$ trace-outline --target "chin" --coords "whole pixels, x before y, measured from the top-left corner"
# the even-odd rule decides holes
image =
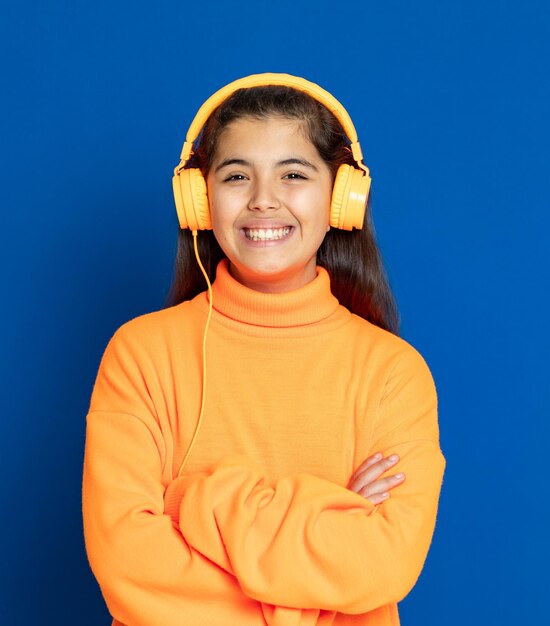
[[[230,272],[234,278],[244,285],[255,290],[265,292],[281,292],[294,290],[304,285],[314,279],[316,275],[316,265],[309,264],[299,269],[286,265],[268,264],[260,266],[245,266],[241,264],[236,264],[230,261]]]

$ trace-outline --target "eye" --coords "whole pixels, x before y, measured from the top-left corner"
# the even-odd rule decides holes
[[[223,179],[223,182],[227,182],[240,181],[244,180],[247,178],[242,174],[232,174]]]
[[[291,172],[287,174],[283,177],[292,180],[305,180],[308,178],[302,174],[298,172]]]

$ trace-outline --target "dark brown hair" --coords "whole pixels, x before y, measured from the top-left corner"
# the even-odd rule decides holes
[[[303,121],[309,138],[331,170],[334,179],[340,164],[356,165],[349,148],[349,141],[341,125],[332,113],[318,101],[301,91],[285,86],[264,86],[237,90],[212,112],[203,129],[194,153],[186,166],[199,168],[205,178],[213,161],[219,136],[228,123],[243,118],[265,119],[276,116]],[[396,305],[376,242],[369,199],[362,230],[346,231],[332,228],[328,231],[317,253],[317,264],[324,267],[330,275],[332,292],[343,306],[372,323],[398,335],[399,319]],[[205,290],[205,281],[195,258],[191,231],[180,229],[174,268],[174,277],[164,307],[173,306]],[[197,239],[199,254],[209,278],[214,281],[217,264],[225,256],[211,230],[200,232]]]

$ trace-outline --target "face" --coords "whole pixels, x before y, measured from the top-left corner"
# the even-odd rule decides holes
[[[329,214],[332,191],[332,176],[329,168],[306,135],[301,121],[275,117],[262,120],[244,118],[232,122],[222,131],[207,179],[207,187],[214,235],[229,260],[229,270],[233,277],[247,287],[267,293],[284,292],[299,288],[316,277],[316,254],[329,228]]]

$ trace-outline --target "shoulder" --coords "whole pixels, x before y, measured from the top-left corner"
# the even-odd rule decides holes
[[[146,336],[151,333],[155,333],[173,324],[175,319],[179,312],[183,311],[188,303],[186,302],[175,306],[146,313],[129,319],[118,327],[115,332],[115,335],[127,338],[134,336]]]
[[[147,313],[131,318],[116,328],[108,343],[107,350],[119,350],[132,352],[136,355],[142,352],[152,354],[169,348],[184,339],[187,335],[194,334],[197,324],[201,324],[201,316],[194,305],[194,299],[163,309]]]
[[[350,326],[353,334],[353,339],[361,352],[368,356],[370,361],[376,361],[383,365],[389,377],[393,373],[401,371],[417,371],[426,375],[430,375],[429,369],[423,356],[410,342],[354,314],[351,314]]]
[[[397,436],[409,440],[425,439],[437,442],[439,437],[439,431],[437,415],[438,399],[436,387],[432,374],[423,356],[416,347],[404,339],[374,325],[361,318],[355,318],[358,332],[363,338],[361,344],[365,353],[370,353],[364,372],[376,381],[377,418],[374,423],[372,434],[373,440],[380,446],[386,436]],[[371,372],[374,364],[377,372]]]

